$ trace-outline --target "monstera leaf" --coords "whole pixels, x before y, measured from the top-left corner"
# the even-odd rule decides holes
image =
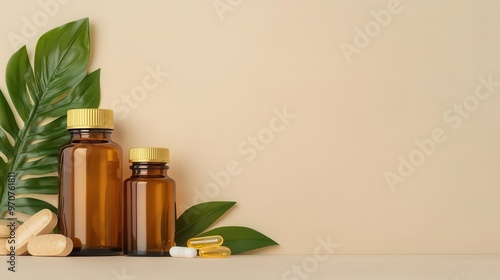
[[[71,139],[66,129],[66,113],[69,108],[96,108],[100,101],[100,70],[87,74],[87,66],[90,52],[89,35],[89,22],[87,18],[63,25],[42,35],[36,46],[33,70],[25,46],[18,50],[9,60],[6,71],[6,83],[12,106],[7,101],[4,92],[0,91],[0,218],[7,216],[8,205],[14,206],[20,220],[44,208],[55,210],[57,206],[58,182],[57,172],[58,168],[58,149]],[[15,200],[9,191],[7,177],[9,172],[15,172]]]

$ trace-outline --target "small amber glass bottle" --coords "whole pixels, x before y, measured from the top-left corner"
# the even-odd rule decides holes
[[[113,111],[105,109],[74,109],[67,112],[67,127],[71,134],[71,143],[61,148],[59,155],[59,169],[60,185],[58,215],[58,228],[60,233],[72,239],[74,246],[72,255],[117,255],[122,253],[122,236],[123,222],[122,208],[123,204],[122,161],[122,148],[111,140],[111,133],[114,128]]]
[[[167,176],[167,172],[169,159],[169,150],[165,148],[130,148],[130,158],[132,174],[130,178],[126,179],[124,183],[125,188],[124,201],[125,216],[124,223],[124,254],[131,256],[169,256],[169,250],[174,244],[176,212],[176,191],[175,181],[171,178]]]

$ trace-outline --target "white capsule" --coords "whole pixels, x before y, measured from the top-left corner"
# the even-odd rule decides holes
[[[197,254],[197,250],[193,248],[183,247],[178,246],[174,246],[170,248],[169,252],[172,257],[190,258],[194,258]]]

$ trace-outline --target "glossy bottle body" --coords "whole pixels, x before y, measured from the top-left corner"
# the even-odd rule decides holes
[[[125,211],[124,228],[124,254],[131,256],[169,256],[169,250],[174,244],[176,212],[176,203],[175,199],[176,191],[175,181],[171,178],[167,176],[167,167],[165,163],[156,163],[143,162],[131,164],[132,173],[131,177],[125,180],[124,207]]]
[[[122,208],[123,204],[122,179],[122,150],[120,146],[111,140],[111,129],[71,129],[72,142],[60,149],[60,165],[59,169],[60,185],[58,216],[59,221],[58,228],[60,233],[72,239],[74,246],[72,255],[117,255],[122,253],[122,237],[123,221]]]

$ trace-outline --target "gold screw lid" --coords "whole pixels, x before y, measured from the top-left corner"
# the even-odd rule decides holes
[[[169,163],[169,149],[165,148],[147,147],[138,147],[134,148],[129,148],[129,162],[160,162]]]
[[[114,129],[113,111],[109,109],[95,109],[88,108],[84,109],[74,109],[68,110],[67,115],[67,129],[88,129],[92,128],[103,129]]]

